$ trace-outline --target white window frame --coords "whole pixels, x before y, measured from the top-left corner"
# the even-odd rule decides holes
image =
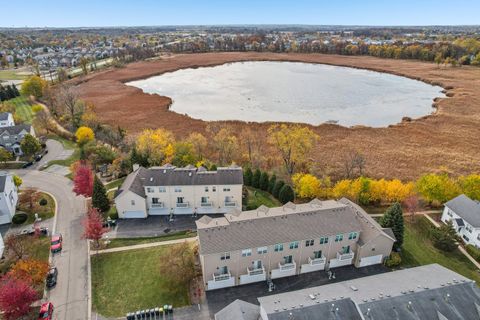
[[[266,246],[262,247],[258,247],[257,250],[257,254],[267,254],[268,252],[268,247]]]
[[[242,255],[242,257],[247,257],[252,255],[252,249],[243,249],[241,253]]]

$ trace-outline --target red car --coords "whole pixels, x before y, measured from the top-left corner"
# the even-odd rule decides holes
[[[56,234],[58,235],[53,235],[51,239],[51,252],[53,253],[60,252],[62,249],[62,235],[60,234]]]
[[[47,303],[43,303],[40,309],[38,319],[41,320],[53,320],[53,314],[54,308],[52,303],[48,302]]]

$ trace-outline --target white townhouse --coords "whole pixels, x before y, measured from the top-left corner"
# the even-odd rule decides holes
[[[446,203],[441,219],[445,223],[450,220],[457,233],[467,244],[471,244],[480,247],[480,202],[472,199],[463,194],[451,200]]]
[[[4,248],[4,244],[1,232],[0,235],[0,260],[3,256]]]
[[[2,171],[0,174],[0,224],[5,224],[10,223],[12,218],[15,213],[18,197],[17,188],[14,183],[12,174]]]
[[[6,127],[13,126],[15,125],[14,121],[13,116],[11,113],[7,112],[3,112],[1,113],[0,114],[0,126],[1,128]]]
[[[160,167],[145,168],[141,167],[136,168],[126,179],[115,195],[115,202],[119,218],[145,218],[150,215],[212,214],[220,214],[229,212],[233,210],[241,210],[242,204],[243,170],[240,166],[220,167],[215,171],[209,171],[202,167],[187,166],[181,169],[168,164]]]

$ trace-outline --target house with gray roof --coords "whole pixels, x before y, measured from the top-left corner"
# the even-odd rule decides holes
[[[269,208],[262,206],[255,210],[247,211],[232,211],[219,218],[204,216],[196,221],[199,244],[199,253],[206,290],[211,290],[290,276],[354,264],[357,268],[381,263],[390,255],[395,239],[389,229],[384,229],[361,208],[347,199],[322,201],[315,199],[308,203],[300,204],[288,203],[281,207]]]
[[[35,132],[33,128],[30,124],[19,124],[21,125],[16,125],[4,127],[0,127],[0,147],[4,148],[8,151],[13,153],[15,155],[22,155],[23,153],[20,146],[20,143],[24,137],[28,134],[35,136]]]
[[[444,223],[451,222],[457,233],[467,244],[471,244],[480,247],[480,202],[472,199],[463,194],[445,203],[441,219]]]
[[[4,248],[4,243],[1,232],[0,235],[0,260],[3,256]]]
[[[13,176],[12,174],[4,171],[0,171],[0,224],[6,224],[11,222],[12,218],[15,213],[16,209],[16,205],[18,201],[18,195],[17,188],[14,183]]]
[[[1,113],[0,114],[0,128],[13,126],[15,125],[14,121],[13,116],[11,113],[7,112],[3,112]]]
[[[480,291],[475,282],[438,264],[432,264],[423,266],[364,277],[346,281],[294,291],[271,295],[258,298],[258,317],[254,320],[303,320],[320,319],[379,320],[461,320],[480,319]],[[242,319],[234,317],[240,314],[240,310],[229,305],[215,315],[215,320]],[[255,312],[252,306],[250,312]],[[229,311],[227,316],[224,310]]]
[[[207,214],[221,214],[236,210],[241,210],[242,202],[243,172],[239,166],[220,167],[215,171],[209,171],[202,167],[187,166],[181,169],[168,164],[160,167],[143,168],[137,166],[133,172],[128,176],[115,195],[115,203],[120,218],[145,218],[150,215]]]

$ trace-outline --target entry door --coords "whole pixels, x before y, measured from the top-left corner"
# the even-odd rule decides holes
[[[293,259],[292,255],[288,255],[290,256],[285,256],[284,259],[284,263],[287,264],[292,263]]]
[[[228,267],[226,266],[223,266],[222,268],[221,266],[219,270],[220,274],[228,274]]]
[[[262,267],[262,261],[260,260],[256,260],[254,261],[253,262],[253,269],[261,269]]]

